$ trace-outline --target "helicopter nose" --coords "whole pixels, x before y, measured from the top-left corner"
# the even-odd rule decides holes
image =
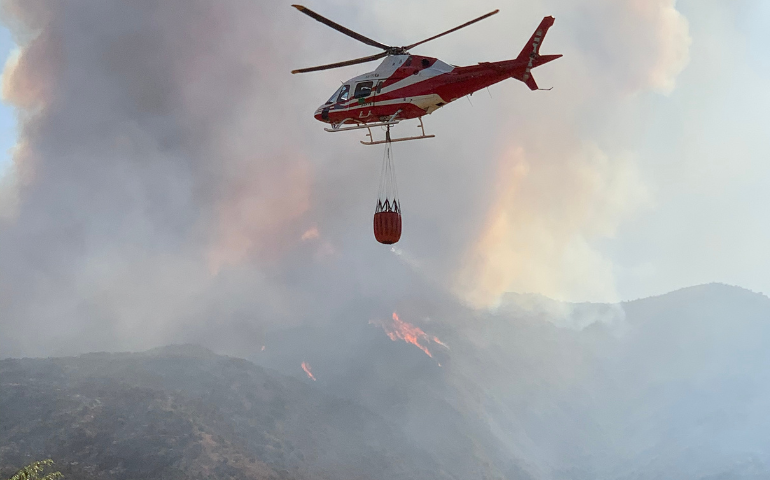
[[[329,123],[328,116],[328,110],[325,111],[325,106],[320,106],[315,112],[314,117],[315,119],[324,123]]]

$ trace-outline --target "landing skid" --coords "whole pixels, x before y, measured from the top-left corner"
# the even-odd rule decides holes
[[[430,138],[434,138],[436,135],[426,135],[424,129],[422,117],[419,117],[419,124],[418,126],[421,130],[422,134],[418,136],[404,137],[391,139],[389,135],[390,127],[398,124],[404,120],[397,117],[402,112],[399,110],[386,120],[379,122],[365,123],[361,123],[354,119],[346,119],[337,124],[332,124],[331,128],[325,128],[324,131],[332,133],[363,129],[368,129],[366,136],[371,140],[359,142],[364,145],[377,145],[389,142],[389,143]],[[371,127],[386,127],[388,133],[385,140],[374,140]],[[345,126],[348,121],[352,122],[349,126]]]
[[[369,129],[372,127],[388,126],[387,127],[398,124],[402,120],[393,120],[395,121],[387,120],[389,121],[371,123],[365,124],[364,123],[354,124],[348,127],[343,127],[345,121],[338,124],[332,125],[332,128],[323,128],[327,132],[334,133],[338,132],[355,130],[364,129]]]
[[[392,139],[390,137],[390,125],[387,125],[386,138],[383,140],[374,141],[372,132],[370,126],[380,126],[378,125],[367,125],[368,133],[365,135],[369,137],[370,141],[361,141],[360,143],[364,145],[377,145],[387,143],[392,143],[413,140],[423,139],[430,138],[434,138],[436,135],[426,135],[424,131],[424,127],[422,117],[419,117],[419,127],[421,130],[422,134],[418,136],[396,138]]]

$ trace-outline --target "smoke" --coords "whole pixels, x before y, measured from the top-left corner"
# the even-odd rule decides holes
[[[543,44],[543,53],[565,52],[564,62],[558,67],[536,69],[534,75],[541,85],[558,87],[547,95],[537,94],[528,98],[517,112],[498,113],[498,120],[503,126],[494,157],[491,203],[478,236],[463,257],[463,266],[456,276],[455,290],[475,307],[495,306],[505,292],[534,292],[569,301],[619,302],[612,262],[596,248],[597,240],[611,238],[620,224],[653,203],[653,197],[630,146],[634,143],[634,121],[620,113],[622,106],[634,111],[643,92],[670,92],[687,61],[690,41],[687,22],[675,9],[673,1],[637,2],[580,2],[580,4],[550,2],[558,21]],[[608,118],[628,122],[628,128],[606,125]],[[617,141],[617,135],[628,139],[625,145]],[[511,103],[522,103],[505,95]]]
[[[611,262],[600,254],[593,242],[611,236],[618,225],[651,200],[634,160],[632,126],[617,137],[606,121],[643,92],[670,91],[687,60],[687,24],[670,1],[546,1],[525,7],[509,4],[483,28],[456,34],[416,53],[434,54],[457,64],[514,57],[544,14],[553,14],[558,21],[544,42],[543,53],[564,53],[566,57],[535,71],[540,85],[557,87],[552,93],[532,93],[513,81],[494,87],[489,95],[445,107],[426,122],[439,139],[395,148],[405,219],[399,261],[371,239],[371,216],[376,192],[379,152],[359,146],[355,134],[326,135],[310,114],[342,81],[373,66],[291,77],[290,69],[356,56],[369,50],[300,15],[283,2],[228,0],[216,3],[180,0],[93,3],[83,1],[5,0],[4,17],[21,48],[3,73],[3,98],[18,108],[19,138],[11,171],[0,181],[0,355],[66,354],[86,350],[138,349],[174,341],[197,341],[239,354],[261,344],[266,329],[302,322],[326,322],[366,301],[392,311],[399,300],[449,290],[476,306],[493,305],[505,291],[531,291],[566,299],[611,300],[616,296]],[[447,11],[446,3],[395,1],[382,6],[340,1],[317,10],[387,43],[415,41],[485,11],[485,5],[459,4],[446,25],[420,21],[435,7]]]
[[[0,234],[2,245],[3,317],[14,324],[9,336],[18,351],[46,351],[64,342],[64,350],[131,347],[165,341],[186,325],[216,311],[218,316],[259,304],[259,312],[280,316],[282,297],[258,269],[245,273],[224,273],[226,267],[254,260],[278,261],[302,230],[300,217],[308,210],[311,167],[300,151],[281,137],[291,122],[265,109],[276,92],[287,94],[278,72],[288,72],[287,56],[295,44],[266,19],[280,18],[278,5],[267,3],[226,2],[219,4],[171,2],[90,5],[86,2],[40,2],[6,2],[6,14],[21,44],[21,54],[4,72],[4,96],[20,110],[20,147],[15,155],[17,209]],[[266,294],[263,302],[251,301]]]
[[[487,215],[487,222],[477,242],[470,251],[465,268],[458,277],[460,291],[466,292],[469,300],[477,306],[495,304],[504,292],[534,291],[556,298],[565,296],[591,301],[617,300],[611,263],[600,255],[590,243],[591,238],[612,236],[615,228],[626,215],[646,202],[648,194],[631,160],[622,158],[611,160],[594,145],[581,148],[577,147],[571,159],[565,151],[565,158],[554,165],[537,164],[537,158],[529,158],[520,146],[501,157],[494,205]]]

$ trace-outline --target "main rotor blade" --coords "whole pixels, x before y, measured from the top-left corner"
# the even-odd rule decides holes
[[[316,20],[348,36],[368,45],[387,50],[392,48],[355,32],[328,19],[301,5],[292,5],[294,8]]]
[[[376,60],[387,56],[389,52],[383,52],[378,54],[370,56],[336,63],[313,67],[295,70],[291,72],[291,74],[312,72],[317,71],[336,68],[364,63]]]
[[[498,13],[499,9],[493,11],[477,18],[454,28],[429,38],[402,48],[405,50],[409,50],[414,47],[425,43],[451,33],[480,21]]]

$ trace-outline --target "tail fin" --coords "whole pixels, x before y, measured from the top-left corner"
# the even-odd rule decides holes
[[[539,50],[543,40],[548,30],[554,23],[555,19],[551,16],[548,16],[543,18],[543,19],[538,27],[522,50],[516,60],[520,60],[528,57],[533,58],[539,56]]]
[[[531,69],[549,62],[561,57],[563,55],[545,55],[541,56],[539,52],[541,45],[549,28],[554,24],[555,19],[551,15],[543,18],[540,24],[520,53],[516,60],[522,61],[527,60],[527,65],[525,71],[513,77],[522,81],[532,90],[538,90],[538,86],[531,74]]]

